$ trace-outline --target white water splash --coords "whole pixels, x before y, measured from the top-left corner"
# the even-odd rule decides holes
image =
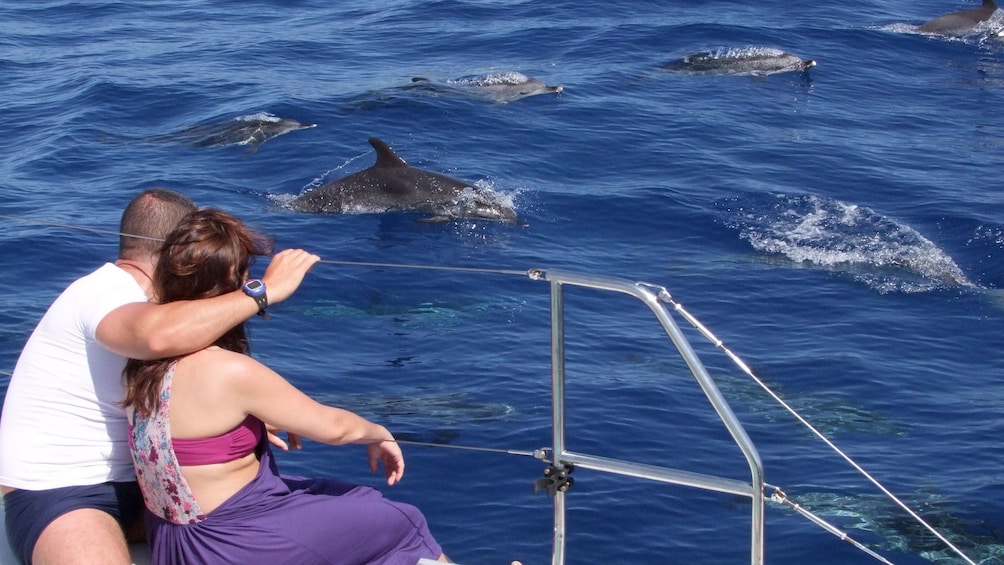
[[[469,86],[487,86],[507,84],[523,84],[529,82],[530,78],[521,72],[511,71],[507,71],[468,77],[464,77],[447,81],[448,84],[455,84]]]
[[[881,215],[866,207],[811,195],[798,196],[778,195],[770,203],[730,201],[732,217],[726,219],[726,224],[739,230],[740,237],[750,243],[754,249],[765,253],[782,255],[795,262],[819,266],[829,270],[844,272],[881,292],[920,292],[961,286],[975,287],[951,257],[914,229]]]
[[[256,122],[256,121],[272,123],[278,122],[282,119],[268,112],[257,112],[259,113],[250,114],[237,117],[234,121]]]

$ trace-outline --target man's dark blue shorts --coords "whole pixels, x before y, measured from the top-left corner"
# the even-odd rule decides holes
[[[67,487],[40,491],[16,490],[4,495],[7,536],[12,549],[23,564],[30,565],[34,547],[43,530],[56,518],[71,511],[88,508],[104,511],[114,517],[125,530],[132,525],[143,508],[142,495],[137,482],[109,482],[103,484]]]

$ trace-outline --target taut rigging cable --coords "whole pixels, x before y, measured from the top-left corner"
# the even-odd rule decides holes
[[[531,271],[527,270],[494,269],[484,268],[460,267],[411,264],[402,264],[332,260],[322,259],[318,262],[325,264],[410,269],[439,270],[458,272],[496,274],[530,276]],[[51,226],[103,234],[137,238],[155,241],[164,241],[160,238],[128,234],[112,230],[100,229],[31,218],[26,218],[0,214],[0,218],[27,223]]]

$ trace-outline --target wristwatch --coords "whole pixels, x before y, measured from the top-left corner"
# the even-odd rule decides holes
[[[267,318],[266,310],[268,303],[265,284],[260,279],[249,279],[244,284],[242,288],[243,292],[248,296],[254,299],[259,308],[258,315]]]

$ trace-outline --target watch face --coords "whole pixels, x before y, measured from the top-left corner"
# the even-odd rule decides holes
[[[264,291],[264,284],[259,280],[250,280],[245,283],[244,288],[246,293],[252,296],[256,296]]]

